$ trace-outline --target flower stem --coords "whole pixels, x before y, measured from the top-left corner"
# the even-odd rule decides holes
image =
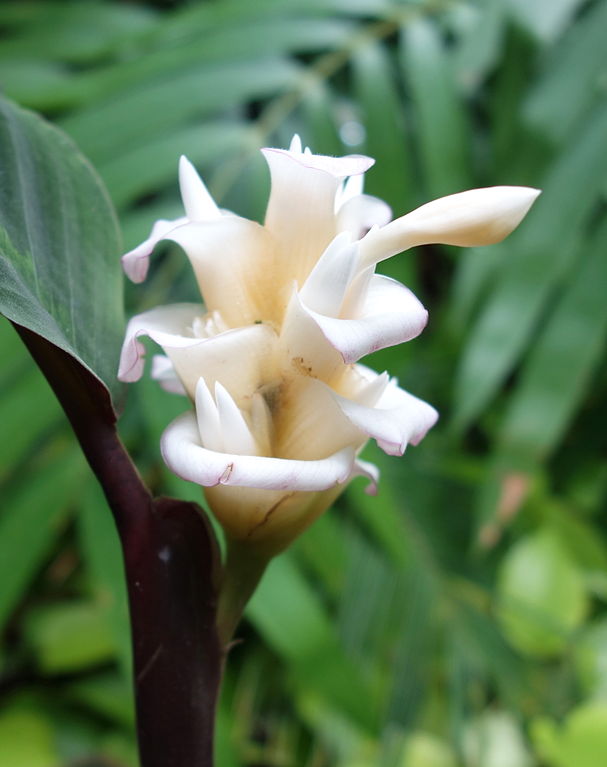
[[[231,639],[245,607],[258,584],[268,564],[270,557],[253,549],[250,545],[228,538],[226,561],[219,596],[217,610],[217,628],[219,639],[223,646],[227,647]]]

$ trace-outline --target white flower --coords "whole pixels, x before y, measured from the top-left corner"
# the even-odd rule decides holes
[[[135,283],[145,279],[150,253],[161,238],[179,243],[190,259],[205,305],[183,304],[161,307],[133,317],[128,326],[120,363],[119,379],[132,382],[142,376],[144,348],[138,338],[146,334],[162,347],[167,357],[156,358],[152,373],[167,390],[185,392],[195,406],[167,427],[160,446],[167,465],[181,477],[204,486],[208,502],[231,540],[252,542],[271,554],[285,546],[330,504],[352,477],[363,474],[375,488],[377,469],[357,457],[370,436],[389,454],[402,455],[408,443],[417,444],[438,418],[433,407],[403,390],[386,373],[378,374],[357,362],[368,353],[415,338],[426,325],[427,311],[406,287],[374,272],[376,263],[417,244],[440,243],[469,246],[498,242],[518,225],[539,192],[533,189],[507,186],[473,190],[434,201],[390,223],[391,209],[378,199],[362,194],[362,175],[374,162],[363,155],[338,158],[313,155],[295,137],[289,150],[262,149],[271,171],[271,191],[264,226],[219,209],[188,160],[180,160],[180,185],[186,216],[175,221],[157,221],[148,240],[122,258],[125,271]]]

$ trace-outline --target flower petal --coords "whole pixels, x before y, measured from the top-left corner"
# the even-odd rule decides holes
[[[188,219],[185,217],[174,220],[169,220],[161,219],[156,221],[148,238],[138,246],[124,255],[121,260],[124,271],[131,281],[135,283],[139,283],[145,280],[149,266],[149,258],[155,247],[158,242],[164,239],[167,234],[173,229],[187,223]]]
[[[375,163],[374,159],[367,156],[355,154],[337,157],[313,154],[309,152],[302,152],[273,148],[263,148],[262,152],[270,164],[272,162],[269,155],[281,155],[289,158],[304,168],[321,171],[339,180],[365,173]]]
[[[223,452],[223,438],[218,408],[217,404],[210,391],[208,386],[202,376],[198,381],[195,392],[195,410],[199,436],[200,444],[211,450]]]
[[[171,361],[167,356],[158,354],[153,356],[152,360],[151,375],[152,379],[158,381],[159,385],[166,391],[176,394],[183,395],[188,395],[180,380]]]
[[[335,317],[339,314],[346,291],[355,272],[358,259],[358,243],[351,243],[349,233],[343,232],[334,238],[315,265],[300,291],[300,299],[308,308],[325,315]]]
[[[280,299],[276,289],[276,276],[273,270],[275,247],[270,234],[257,223],[231,214],[226,214],[215,220],[188,224],[173,230],[169,237],[183,248],[191,261],[205,304],[209,311],[218,310],[229,326],[236,327],[260,321],[278,321]]]
[[[396,281],[382,275],[372,275],[358,318],[335,318],[322,315],[309,309],[302,304],[302,308],[317,325],[323,335],[333,348],[337,350],[346,364],[350,364],[375,351],[413,339],[423,330],[427,322],[428,312],[410,290]]]
[[[269,165],[271,176],[271,191],[265,219],[265,226],[276,238],[281,261],[279,268],[283,274],[278,278],[289,284],[294,278],[301,286],[315,263],[336,234],[335,200],[342,178],[365,172],[374,162],[369,158],[358,156],[337,158],[273,149],[263,149],[263,153]]]
[[[182,155],[179,164],[179,179],[181,195],[187,218],[194,223],[219,218],[222,214],[194,167],[186,157]]]
[[[188,412],[180,416],[167,427],[161,439],[161,449],[163,457],[169,468],[182,478],[207,487],[220,484],[243,487],[295,491],[314,491],[323,490],[345,482],[351,477],[354,466],[354,451],[350,448],[344,449],[324,459],[312,461],[286,459],[258,456],[246,456],[212,451],[201,446],[197,422],[193,413]]]
[[[220,382],[216,380],[215,387],[215,397],[223,441],[223,450],[227,452],[236,453],[240,455],[257,455],[259,451],[253,435],[242,413],[230,395]]]
[[[291,373],[328,380],[334,375],[342,363],[342,359],[339,353],[327,340],[321,328],[316,314],[305,307],[300,299],[299,293],[294,289],[289,305],[286,312],[279,339],[279,356],[282,362],[286,374]]]
[[[402,455],[409,443],[417,445],[437,420],[439,415],[432,406],[399,388],[393,378],[375,407],[367,407],[344,397],[334,395],[344,415],[360,430],[377,441],[380,448],[390,455]]]
[[[363,194],[364,182],[364,177],[362,173],[357,175],[353,175],[344,180],[338,189],[335,199],[335,212],[338,213],[345,203],[353,198]]]
[[[389,205],[379,198],[368,195],[360,194],[346,201],[339,209],[337,215],[337,231],[350,231],[357,239],[364,236],[373,226],[383,227],[392,219],[392,211]]]
[[[467,191],[435,200],[380,228],[372,229],[361,242],[361,268],[378,262],[409,248],[424,244],[446,244],[466,247],[487,245],[501,241],[517,227],[539,194],[539,190],[526,187],[498,186]]]
[[[249,326],[232,330],[204,339],[186,339],[189,343],[181,345],[178,338],[173,340],[165,338],[159,341],[171,359],[188,393],[193,397],[198,378],[202,375],[209,387],[214,387],[217,380],[228,390],[239,406],[243,405],[259,388],[276,377],[275,362],[275,349],[276,335],[270,326],[262,324]]]
[[[359,450],[367,440],[367,436],[343,414],[342,410],[331,387],[317,379],[299,376],[284,383],[281,389],[274,418],[274,455],[289,459],[301,458],[308,460],[323,458],[347,446]]]
[[[143,373],[145,348],[138,338],[146,334],[162,347],[170,359],[189,396],[194,399],[197,382],[201,373],[210,388],[219,380],[239,404],[246,398],[251,396],[259,387],[275,376],[274,363],[275,332],[267,324],[253,325],[224,332],[208,338],[199,338],[192,335],[191,328],[205,310],[198,304],[177,304],[158,308],[134,317],[128,324],[126,337],[123,346],[118,377],[123,381],[131,382],[139,379]]]
[[[369,480],[369,483],[365,489],[365,493],[373,496],[377,494],[377,486],[379,481],[380,473],[378,467],[371,463],[358,458],[355,463],[355,470],[353,476],[362,476]]]
[[[137,339],[142,335],[152,337],[160,335],[177,336],[185,335],[186,329],[191,326],[195,319],[204,314],[204,308],[198,304],[175,304],[156,308],[133,317],[128,323],[120,357],[118,379],[125,382],[135,382],[143,375],[145,348]]]

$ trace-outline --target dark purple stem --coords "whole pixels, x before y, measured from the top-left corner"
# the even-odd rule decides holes
[[[167,498],[153,499],[117,435],[114,413],[108,392],[104,385],[72,356],[23,327],[14,326],[49,382],[65,411],[89,463],[101,484],[115,519],[122,545],[128,587],[133,644],[137,722],[141,767],[212,767],[214,718],[223,657],[215,626],[219,560],[215,538],[200,508],[195,504]]]

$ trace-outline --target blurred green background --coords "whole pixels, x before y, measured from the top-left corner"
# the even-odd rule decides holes
[[[367,449],[383,474],[378,498],[365,497],[360,480],[269,570],[238,631],[244,641],[232,651],[219,713],[217,767],[602,767],[607,763],[607,364],[607,224],[604,216],[607,187],[607,4],[604,0],[216,0],[212,2],[46,2],[6,0],[0,4],[0,85],[5,95],[41,112],[71,135],[99,171],[120,214],[126,250],[144,238],[155,218],[180,216],[176,168],[181,152],[194,161],[222,206],[261,219],[270,182],[258,146],[286,146],[295,130],[318,154],[368,153],[378,161],[367,177],[367,191],[388,200],[397,216],[434,197],[491,184],[529,184],[545,191],[522,226],[504,244],[480,251],[426,246],[383,263],[384,270],[410,286],[430,310],[430,325],[419,339],[366,360],[439,408],[442,419],[423,443],[398,460]],[[135,767],[133,732],[128,624],[118,542],[110,516],[52,394],[7,322],[0,323],[0,630],[0,767]],[[185,403],[145,380],[131,388],[121,432],[153,490],[200,500],[199,489],[172,477],[159,460],[158,435]],[[164,247],[145,286],[127,288],[127,313],[196,295],[183,254]]]

